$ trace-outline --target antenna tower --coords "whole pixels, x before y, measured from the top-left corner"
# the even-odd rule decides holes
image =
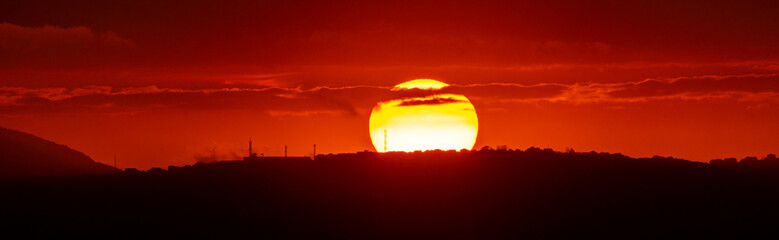
[[[249,140],[249,157],[252,157],[253,156],[252,147],[252,141],[250,137]]]
[[[388,130],[384,129],[384,152],[387,152],[387,131]]]

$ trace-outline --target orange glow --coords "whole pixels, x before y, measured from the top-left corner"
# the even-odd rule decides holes
[[[436,90],[450,85],[436,80],[430,79],[416,79],[399,84],[395,86],[392,90],[394,91],[406,89],[413,89]]]
[[[451,150],[470,149],[474,146],[478,130],[478,119],[474,107],[465,96],[453,94],[432,94],[428,96],[398,99],[378,103],[374,108],[370,117],[369,130],[373,145],[378,152],[385,152],[385,129],[386,131],[386,151],[408,151],[441,149],[442,150]],[[418,79],[399,84],[394,87],[393,91],[415,88],[437,90],[449,85],[442,82],[429,79]]]
[[[533,147],[619,153],[633,157],[670,156],[704,162],[718,158],[758,156],[779,152],[779,31],[774,30],[779,22],[779,1],[712,1],[703,4],[649,1],[626,4],[596,4],[590,1],[500,1],[452,1],[442,5],[435,1],[381,3],[374,1],[233,1],[229,4],[198,0],[185,4],[165,3],[177,11],[160,11],[139,6],[135,1],[110,2],[69,9],[64,15],[61,7],[42,8],[36,1],[18,1],[0,9],[0,127],[23,131],[70,147],[111,166],[117,153],[119,168],[146,168],[190,165],[202,161],[241,159],[248,154],[246,139],[253,138],[255,151],[266,156],[283,156],[288,144],[288,156],[312,156],[314,143],[318,153],[344,153],[384,149],[384,127],[377,127],[378,122],[400,121],[413,111],[461,106],[478,108],[478,136],[473,148],[504,146],[518,150]],[[436,102],[430,95],[454,94],[466,96],[471,105],[463,103],[418,105]],[[387,126],[388,151],[409,140],[397,139],[403,130]],[[422,127],[425,132],[445,126],[404,119]],[[406,149],[450,148],[424,145],[432,141],[426,140]],[[475,137],[477,130],[463,119],[464,127]],[[402,104],[402,98],[422,97],[411,104]],[[459,111],[470,117],[476,126],[474,113]]]

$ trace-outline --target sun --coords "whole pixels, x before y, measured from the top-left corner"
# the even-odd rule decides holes
[[[442,92],[448,84],[430,79],[418,79],[396,85],[391,91],[408,91],[409,95],[414,91],[414,96],[380,102],[374,107],[369,122],[369,131],[373,145],[378,152],[398,151],[435,150],[433,149],[450,150],[472,149],[475,143],[478,131],[478,119],[474,108],[469,99],[462,95]]]

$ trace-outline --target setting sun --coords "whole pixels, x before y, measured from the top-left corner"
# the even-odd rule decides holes
[[[424,96],[418,96],[379,102],[373,109],[369,122],[369,130],[373,145],[378,152],[396,151],[435,150],[433,149],[450,150],[470,149],[474,146],[478,130],[478,119],[474,107],[466,97],[462,95],[435,92],[449,85],[439,81],[428,79],[418,79],[396,85],[391,91],[402,91],[414,89],[431,90]]]

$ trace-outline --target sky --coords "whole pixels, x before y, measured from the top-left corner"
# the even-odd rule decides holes
[[[0,2],[0,126],[28,132],[84,152],[97,161],[112,165],[116,153],[119,168],[135,167],[143,169],[245,157],[250,137],[257,152],[267,155],[282,155],[286,144],[290,155],[312,155],[314,143],[318,154],[374,150],[368,132],[368,119],[375,104],[397,96],[389,90],[398,83],[426,77],[450,84],[445,90],[468,96],[479,117],[479,130],[475,147],[506,145],[510,148],[549,147],[560,150],[619,152],[632,157],[671,156],[697,161],[728,157],[762,156],[779,152],[779,23],[778,1],[384,1],[166,1],[63,1],[9,0]]]

